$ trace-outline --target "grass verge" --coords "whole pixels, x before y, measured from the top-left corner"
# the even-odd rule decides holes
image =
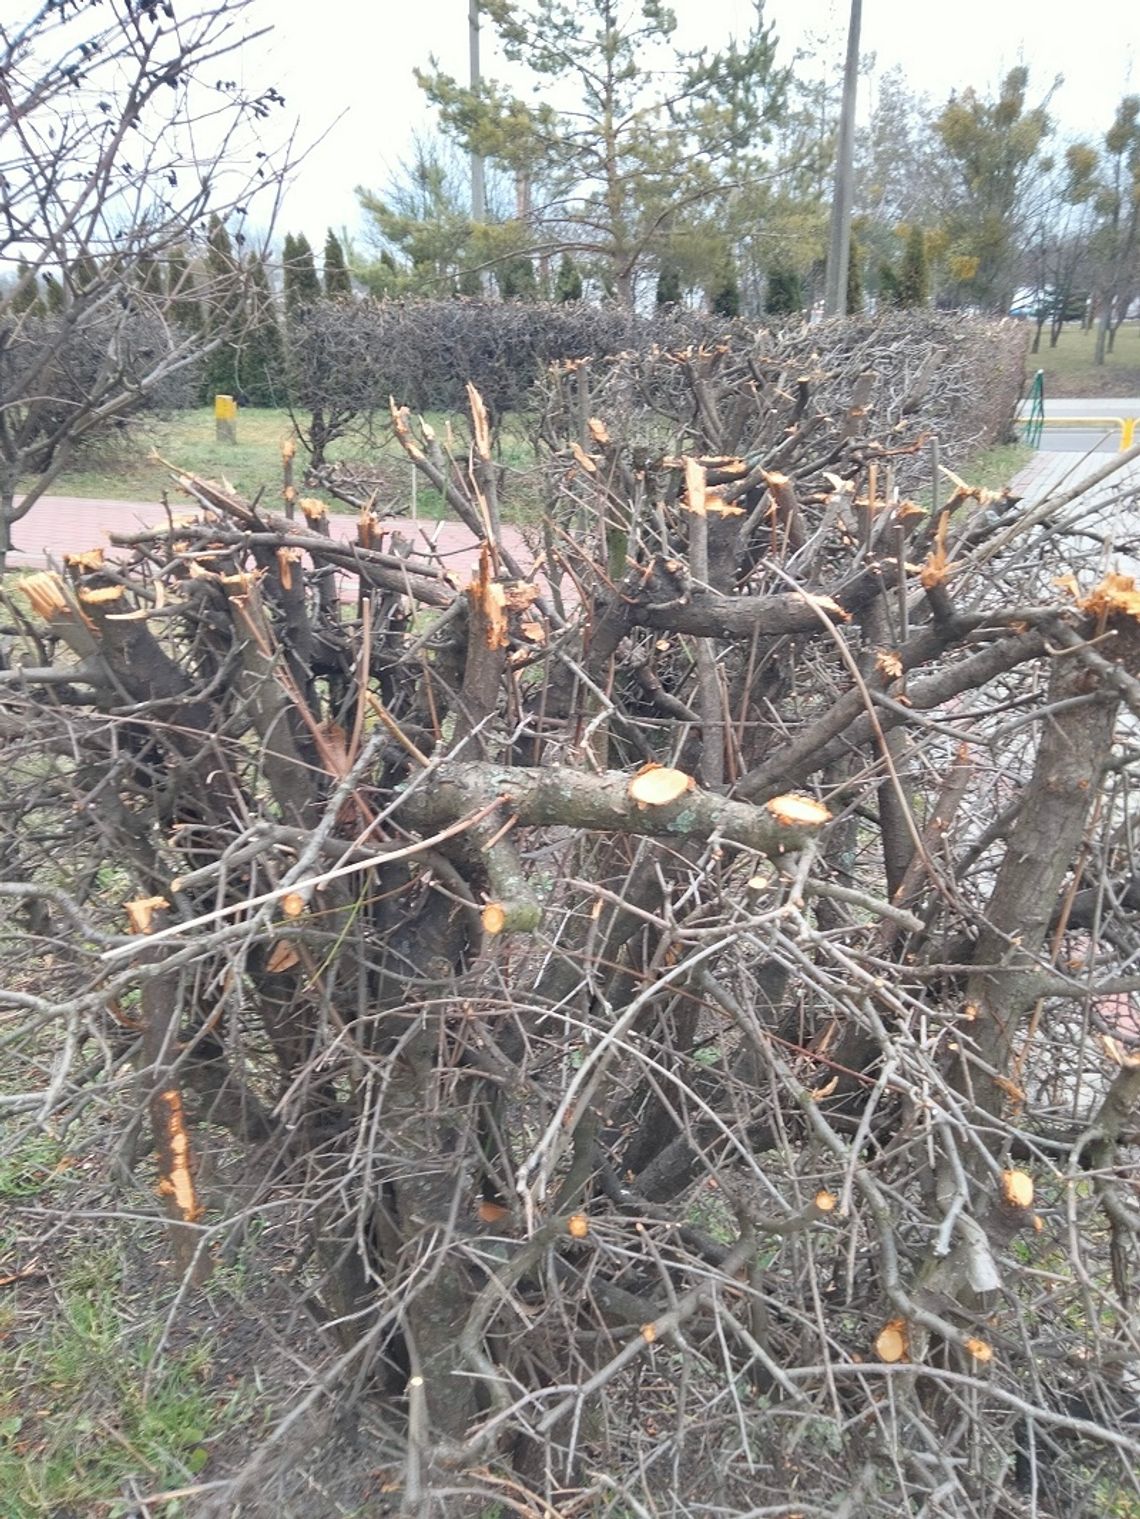
[[[1094,365],[1095,331],[1082,332],[1078,324],[1066,324],[1055,348],[1049,346],[1048,331],[1043,331],[1040,352],[1027,354],[1026,366],[1030,377],[1038,367],[1044,371],[1046,397],[1115,397],[1140,396],[1140,321],[1128,321],[1118,332],[1113,352],[1109,353],[1103,366]]]

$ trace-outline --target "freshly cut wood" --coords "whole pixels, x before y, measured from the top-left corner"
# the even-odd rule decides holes
[[[1034,1186],[1032,1178],[1023,1170],[1004,1170],[1002,1177],[1002,1186],[1003,1198],[1008,1205],[1020,1208],[1027,1208],[1032,1205],[1034,1198]]]
[[[306,906],[306,900],[300,893],[291,892],[282,897],[282,911],[285,916],[291,918],[297,918],[305,912]]]
[[[584,1239],[589,1233],[589,1222],[586,1216],[582,1214],[575,1214],[569,1218],[567,1227],[571,1236],[578,1239]]]
[[[63,583],[58,575],[52,572],[39,572],[27,576],[19,585],[19,590],[28,601],[36,614],[45,619],[49,619],[62,612],[70,612],[70,606],[63,592]]]
[[[983,1365],[993,1360],[993,1349],[986,1341],[976,1338],[968,1338],[965,1342],[965,1347],[973,1359]]]
[[[88,550],[65,554],[64,561],[68,568],[81,572],[89,572],[102,568],[105,560],[105,550],[99,546]]]
[[[484,905],[481,915],[482,925],[485,932],[493,936],[501,934],[506,926],[507,914],[502,904],[496,901],[490,901]]]
[[[693,778],[681,770],[657,765],[647,765],[630,780],[628,791],[630,798],[642,807],[667,805],[694,788],[695,782]]]
[[[1088,595],[1078,600],[1078,607],[1092,615],[1107,617],[1119,614],[1140,621],[1140,592],[1132,576],[1118,573],[1108,573]]]
[[[830,820],[832,815],[828,808],[813,798],[797,793],[789,793],[768,800],[765,805],[771,816],[778,822],[791,826],[820,826]]]
[[[947,577],[952,567],[949,562],[947,548],[947,538],[949,515],[948,511],[943,511],[936,529],[933,548],[919,571],[919,578],[923,587],[928,590],[940,585]]]
[[[814,1203],[817,1210],[824,1213],[829,1213],[835,1210],[838,1200],[835,1195],[824,1189],[822,1189],[815,1194]]]
[[[897,1318],[888,1322],[880,1332],[875,1341],[875,1352],[879,1359],[890,1364],[896,1363],[907,1359],[909,1348],[908,1326],[905,1319]]]

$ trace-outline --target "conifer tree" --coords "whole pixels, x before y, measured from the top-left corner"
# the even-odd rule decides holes
[[[583,288],[581,275],[576,265],[568,252],[564,252],[559,265],[555,282],[555,301],[562,303],[576,302],[582,299]]]
[[[342,244],[330,228],[327,232],[323,255],[323,282],[325,295],[330,298],[347,297],[352,295],[352,284]]]
[[[910,228],[898,278],[897,303],[903,308],[915,308],[925,306],[929,297],[929,277],[923,228],[916,225]]]

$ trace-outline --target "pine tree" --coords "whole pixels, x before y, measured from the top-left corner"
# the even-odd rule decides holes
[[[179,245],[171,250],[166,267],[166,292],[170,302],[170,313],[172,321],[187,332],[200,332],[203,325],[203,313],[194,275],[185,249]]]
[[[283,261],[285,301],[287,315],[291,315],[298,310],[315,302],[321,297],[321,287],[317,274],[312,249],[303,233],[292,237],[286,236]]]
[[[681,302],[683,294],[679,269],[672,262],[664,261],[659,270],[656,291],[656,305],[659,310],[678,306]]]
[[[327,297],[334,298],[351,296],[352,292],[351,280],[342,244],[330,228],[327,233],[323,256],[323,274],[324,292]]]
[[[206,252],[205,331],[216,344],[207,356],[202,377],[202,399],[208,404],[219,394],[241,395],[239,364],[240,346],[246,319],[243,272],[234,257],[232,245],[227,229],[215,215],[210,222]]]
[[[786,266],[777,265],[769,271],[765,309],[769,315],[792,315],[802,312],[804,301],[803,282],[798,272]]]
[[[569,253],[563,252],[555,280],[555,300],[560,303],[576,302],[582,300],[582,277]]]
[[[846,291],[845,311],[848,316],[858,315],[863,310],[863,257],[861,245],[852,237],[850,244]]]
[[[58,276],[49,271],[44,274],[45,288],[45,309],[50,314],[57,314],[63,310],[66,303],[65,293],[63,283]]]
[[[247,261],[247,324],[239,356],[239,388],[246,404],[253,406],[272,406],[279,403],[285,391],[285,351],[275,303],[262,256],[253,253]]]
[[[729,264],[722,271],[717,281],[709,291],[710,308],[714,315],[731,319],[740,316],[741,300],[739,286],[734,268]]]
[[[166,287],[161,266],[157,258],[152,254],[145,254],[140,257],[135,270],[137,284],[143,293],[158,300],[165,299]]]
[[[505,259],[496,269],[496,278],[502,299],[533,300],[537,298],[537,284],[534,267],[530,258],[522,254]]]
[[[879,266],[878,277],[880,306],[900,306],[900,289],[899,278],[890,264],[884,261]]]
[[[36,278],[26,260],[20,259],[16,276],[16,286],[11,300],[10,309],[13,314],[19,314],[34,309],[38,300]]]
[[[897,284],[897,303],[903,308],[915,308],[925,306],[929,297],[929,278],[925,245],[925,236],[921,227],[912,226],[909,232]]]

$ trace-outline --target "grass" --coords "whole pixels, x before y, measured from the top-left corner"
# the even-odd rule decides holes
[[[1113,352],[1107,355],[1105,365],[1094,365],[1095,331],[1082,332],[1078,324],[1066,324],[1055,348],[1050,348],[1047,328],[1042,334],[1041,348],[1037,354],[1029,353],[1026,363],[1030,375],[1038,368],[1044,369],[1046,397],[1115,397],[1140,395],[1140,322],[1128,321],[1118,332]]]
[[[211,1385],[212,1346],[208,1338],[195,1336],[159,1358],[156,1353],[163,1323],[152,1292],[128,1271],[116,1245],[88,1242],[59,1256],[42,1241],[31,1253],[15,1222],[0,1235],[0,1269],[16,1272],[0,1303],[0,1506],[5,1519],[78,1519],[79,1515],[110,1519],[138,1511],[130,1493],[156,1493],[192,1484],[210,1458],[209,1442],[229,1430],[239,1390]],[[55,1138],[29,1129],[0,1157],[0,1207],[16,1220],[21,1205],[61,1203],[61,1186],[74,1161]],[[187,1511],[172,1500],[162,1511],[173,1519]]]
[[[207,1341],[155,1360],[160,1319],[153,1314],[141,1329],[125,1306],[131,1297],[113,1250],[92,1250],[73,1263],[58,1286],[56,1311],[39,1331],[0,1353],[0,1483],[6,1519],[43,1519],[68,1514],[116,1516],[138,1511],[128,1497],[131,1486],[152,1493],[192,1484],[209,1460],[208,1438],[227,1425],[226,1412],[207,1388],[211,1351]],[[185,1512],[174,1500],[163,1507],[166,1515]]]
[[[289,412],[275,409],[248,409],[238,415],[236,444],[217,441],[212,408],[197,408],[160,416],[141,416],[116,442],[104,442],[100,449],[57,477],[50,488],[51,495],[149,502],[158,502],[164,489],[175,494],[170,470],[156,458],[209,479],[226,480],[247,499],[263,491],[265,501],[275,506],[282,487],[281,445],[294,434]],[[327,450],[332,462],[350,461],[375,468],[382,485],[378,509],[409,513],[412,503],[412,468],[387,429],[370,446],[357,439],[340,439]],[[443,515],[443,501],[435,490],[421,482],[416,486],[416,514],[432,520]],[[531,453],[524,439],[506,428],[502,442],[503,461],[509,468],[527,462]],[[295,468],[298,487],[303,474],[305,453],[299,446]],[[443,436],[447,419],[433,415],[428,418]],[[331,501],[332,510],[349,510]]]
[[[169,470],[150,455],[157,453],[174,465],[211,479],[226,479],[247,498],[263,488],[270,495],[280,492],[282,479],[281,445],[294,432],[288,412],[273,409],[241,411],[237,425],[237,443],[217,442],[212,408],[199,408],[171,414],[167,417],[145,416],[135,420],[117,449],[106,443],[97,454],[60,475],[50,489],[56,495],[157,502],[162,491],[172,484]],[[345,455],[334,446],[329,452],[334,459]]]

